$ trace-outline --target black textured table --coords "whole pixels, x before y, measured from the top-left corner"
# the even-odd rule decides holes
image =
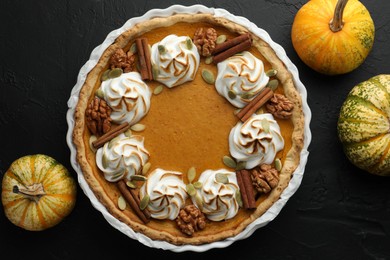
[[[340,106],[353,86],[377,74],[390,74],[390,1],[368,0],[361,1],[371,13],[376,29],[375,43],[372,51],[362,66],[348,74],[334,77],[324,76],[314,72],[302,63],[292,47],[290,33],[295,14],[306,1],[291,0],[189,1],[165,1],[65,0],[41,0],[37,1],[1,0],[0,7],[0,134],[0,173],[1,177],[13,161],[24,155],[40,153],[50,155],[67,167],[76,179],[76,173],[70,165],[70,152],[66,142],[67,124],[66,120],[67,102],[78,75],[79,70],[89,58],[91,51],[104,40],[109,32],[121,26],[130,18],[142,15],[151,8],[165,8],[173,4],[203,4],[210,7],[224,8],[233,14],[245,17],[268,32],[273,40],[283,46],[292,61],[299,69],[300,77],[308,92],[308,103],[312,112],[310,154],[301,186],[274,220],[247,239],[236,242],[224,249],[213,249],[201,254],[192,252],[176,253],[147,247],[111,227],[79,188],[76,206],[70,215],[56,227],[40,232],[27,232],[10,223],[0,208],[0,255],[16,259],[102,259],[134,258],[137,251],[145,259],[171,259],[178,256],[184,259],[212,258],[225,256],[234,259],[390,259],[390,179],[371,175],[356,168],[346,159],[337,137],[336,126]]]

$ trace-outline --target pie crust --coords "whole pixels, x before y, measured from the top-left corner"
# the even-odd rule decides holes
[[[307,156],[306,149],[310,140],[310,132],[307,125],[311,115],[306,103],[305,91],[296,75],[291,74],[291,64],[286,65],[270,45],[270,39],[263,39],[250,30],[253,41],[252,48],[256,48],[266,63],[278,72],[276,76],[280,83],[278,88],[282,89],[285,96],[295,104],[291,119],[291,126],[288,135],[288,149],[283,151],[283,164],[278,185],[269,194],[257,198],[257,208],[253,210],[240,209],[236,217],[220,222],[209,222],[204,230],[195,233],[190,237],[180,232],[174,221],[152,219],[148,224],[144,224],[129,207],[123,211],[118,208],[117,198],[121,195],[115,184],[107,182],[95,163],[94,153],[90,151],[89,140],[89,134],[85,121],[85,111],[99,84],[101,75],[107,68],[109,60],[114,51],[119,48],[128,49],[130,44],[136,38],[159,29],[163,26],[167,35],[173,33],[170,29],[181,23],[207,25],[211,27],[227,29],[233,36],[248,32],[248,28],[231,20],[229,16],[217,16],[213,13],[189,13],[185,11],[175,13],[169,16],[156,16],[133,25],[122,32],[116,32],[115,41],[102,51],[101,56],[95,58],[97,62],[86,75],[85,80],[78,90],[71,95],[77,99],[72,101],[74,106],[69,117],[71,127],[68,136],[68,142],[73,150],[74,159],[73,164],[97,200],[110,215],[121,223],[120,230],[129,228],[150,242],[139,241],[154,247],[153,241],[161,241],[170,245],[168,248],[177,250],[184,245],[196,246],[225,241],[229,244],[242,233],[251,234],[251,230],[255,229],[267,222],[265,219],[260,226],[257,221],[264,216],[275,203],[283,206],[286,201],[280,201],[293,176],[299,171],[298,175],[295,179],[295,186],[288,196],[292,195],[299,184]],[[194,34],[189,33],[190,37]]]

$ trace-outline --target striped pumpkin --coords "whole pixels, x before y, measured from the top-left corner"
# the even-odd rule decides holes
[[[4,175],[2,183],[2,202],[6,216],[12,223],[27,230],[38,231],[52,227],[57,224],[73,210],[75,204],[77,187],[74,180],[66,168],[54,159],[46,155],[37,154],[22,157],[13,162],[10,167]]]
[[[352,89],[342,105],[338,122],[338,134],[344,148],[345,154],[353,164],[362,169],[376,175],[386,175],[390,176],[390,85],[390,75],[378,75],[359,84]]]

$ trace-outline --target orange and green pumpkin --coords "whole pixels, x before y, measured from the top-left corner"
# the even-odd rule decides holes
[[[362,64],[372,49],[375,31],[374,24],[369,12],[362,3],[357,0],[311,0],[300,8],[295,17],[293,22],[291,34],[292,43],[295,50],[302,61],[311,68],[320,73],[328,75],[335,75],[348,73]]]
[[[390,79],[390,75],[382,74],[371,78],[355,86],[348,95],[341,108],[337,128],[339,138],[343,146],[346,155],[353,164],[360,168],[373,174],[390,176]]]
[[[35,155],[28,155],[15,160],[4,175],[2,183],[2,202],[5,214],[12,223],[27,230],[38,231],[52,227],[57,224],[71,212],[75,205],[77,188],[74,180],[66,168],[54,159],[46,155],[37,154]]]

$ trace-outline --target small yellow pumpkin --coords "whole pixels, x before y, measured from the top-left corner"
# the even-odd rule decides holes
[[[76,184],[73,178],[65,167],[49,156],[40,154],[28,155],[15,160],[4,175],[2,183],[2,202],[6,216],[12,223],[27,230],[38,231],[52,227],[57,224],[71,212],[74,207],[76,199]]]
[[[374,24],[369,12],[363,4],[357,0],[311,0],[301,7],[294,18],[291,34],[292,43],[295,50],[302,61],[311,68],[320,73],[328,75],[335,75],[344,74],[352,71],[362,64],[370,52],[374,42],[375,29]]]

